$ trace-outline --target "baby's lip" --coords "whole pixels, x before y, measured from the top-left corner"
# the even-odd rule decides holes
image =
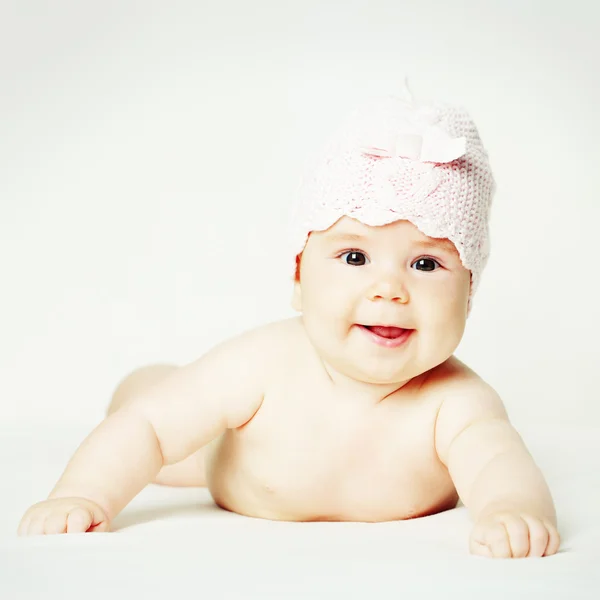
[[[397,348],[403,346],[413,334],[413,329],[399,327],[395,325],[380,326],[372,325],[358,325],[358,329],[365,333],[358,335],[364,335],[368,339],[380,346],[388,348]]]
[[[404,329],[413,329],[408,327],[404,327],[400,325],[394,324],[382,324],[378,323],[376,324],[357,324],[360,326],[368,328],[377,327],[393,328]]]

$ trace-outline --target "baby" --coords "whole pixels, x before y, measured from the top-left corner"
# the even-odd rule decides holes
[[[463,109],[437,103],[417,103],[406,89],[401,96],[375,99],[351,114],[309,165],[295,202],[290,239],[296,263],[292,304],[301,316],[259,327],[222,343],[185,367],[157,365],[135,371],[117,387],[107,418],[82,442],[48,499],[27,509],[18,529],[21,535],[109,531],[111,520],[150,482],[176,486],[207,486],[219,507],[247,516],[273,520],[377,522],[421,517],[454,508],[460,498],[474,520],[468,547],[473,554],[492,557],[539,557],[555,554],[559,547],[555,508],[545,479],[513,426],[497,393],[453,354],[462,337],[474,293],[488,257],[488,217],[495,185],[488,159],[473,121]]]

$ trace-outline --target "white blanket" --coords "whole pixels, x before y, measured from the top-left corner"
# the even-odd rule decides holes
[[[467,550],[471,521],[464,506],[422,519],[375,524],[351,523],[286,523],[247,518],[218,509],[205,489],[176,489],[150,485],[114,520],[112,533],[18,538],[15,533],[21,515],[28,506],[44,498],[87,431],[77,427],[29,427],[24,423],[21,429],[0,430],[0,455],[4,463],[0,518],[0,600],[39,598],[266,598],[390,598],[533,599],[600,599],[600,428],[539,427],[519,430],[546,476],[556,502],[563,545],[558,555],[537,559],[489,559],[471,556]]]

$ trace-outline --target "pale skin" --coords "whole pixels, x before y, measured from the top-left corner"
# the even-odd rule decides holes
[[[325,520],[374,522],[415,518],[454,508],[460,497],[474,520],[468,547],[472,554],[491,557],[538,557],[556,554],[560,544],[554,504],[544,477],[508,418],[503,402],[492,388],[453,355],[465,329],[471,274],[464,268],[452,244],[425,236],[407,220],[371,228],[345,216],[326,232],[312,232],[303,253],[294,285],[293,306],[301,316],[260,327],[222,343],[184,367],[162,365],[140,370],[120,384],[106,419],[85,439],[47,499],[29,508],[18,527],[21,535],[108,531],[115,516],[150,482],[181,486],[207,485],[217,505],[243,515],[274,520],[306,521]],[[404,344],[393,349],[376,344],[360,325],[391,325],[414,330]]]

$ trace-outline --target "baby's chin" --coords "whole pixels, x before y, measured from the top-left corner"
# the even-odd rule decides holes
[[[359,364],[348,364],[344,363],[333,365],[336,369],[345,376],[361,384],[377,387],[383,387],[398,388],[402,387],[414,379],[424,374],[428,369],[418,367],[417,365],[407,364],[400,367],[397,365],[386,365],[381,363],[377,365]]]
[[[433,353],[424,353],[422,348],[421,351],[394,354],[384,358],[385,354],[357,357],[355,361],[353,356],[347,356],[332,366],[347,377],[363,384],[382,387],[399,388],[414,380],[421,378],[448,359],[451,353],[440,351]]]

